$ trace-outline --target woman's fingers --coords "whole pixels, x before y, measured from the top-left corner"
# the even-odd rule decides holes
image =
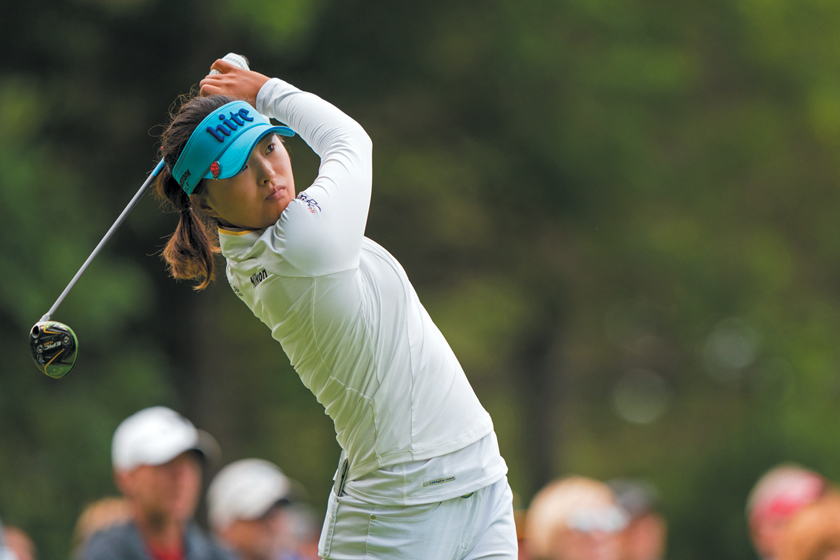
[[[211,72],[199,83],[201,96],[206,96],[222,94],[245,100],[254,105],[256,101],[256,97],[260,89],[269,78],[260,73],[240,68],[222,59],[218,59],[211,66]]]
[[[232,70],[240,70],[245,71],[240,68],[223,59],[217,59],[211,66],[211,75],[214,70],[222,74],[230,72]]]

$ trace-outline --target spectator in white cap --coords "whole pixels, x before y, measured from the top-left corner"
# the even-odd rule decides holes
[[[649,483],[643,480],[625,479],[615,479],[608,482],[616,497],[618,503],[627,513],[629,517],[628,525],[621,533],[621,560],[661,560],[664,556],[667,538],[667,523],[663,515],[658,510],[658,498],[656,489]]]
[[[290,519],[285,515],[284,506],[289,504],[292,484],[279,468],[270,462],[258,459],[244,459],[230,464],[220,471],[209,486],[207,497],[209,521],[216,536],[243,560],[275,560],[279,558],[292,558],[293,548]]]
[[[528,554],[535,560],[620,560],[620,533],[627,527],[628,515],[618,504],[614,493],[605,483],[578,475],[554,481],[543,488],[532,500],[525,522],[525,541]]]
[[[231,560],[230,554],[203,534],[193,521],[201,489],[203,461],[218,453],[218,446],[210,435],[197,430],[193,424],[173,410],[163,407],[154,407],[139,411],[122,422],[114,433],[112,444],[112,460],[116,485],[125,497],[130,507],[130,522],[111,527],[93,535],[78,558],[86,560]]]
[[[35,560],[35,548],[33,543],[27,534],[17,527],[4,526],[0,522],[0,560]]]
[[[5,529],[1,522],[0,524],[0,560],[18,560],[13,550],[7,545],[6,540]]]

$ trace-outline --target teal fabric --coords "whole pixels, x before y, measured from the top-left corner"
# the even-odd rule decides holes
[[[175,165],[172,174],[186,194],[191,194],[202,179],[223,179],[233,177],[243,169],[255,145],[267,134],[273,133],[285,136],[294,136],[294,131],[284,126],[273,126],[267,117],[259,113],[249,103],[242,101],[234,101],[219,108],[206,117],[193,132]]]

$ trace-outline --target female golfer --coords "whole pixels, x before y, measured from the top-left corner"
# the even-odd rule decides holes
[[[323,558],[346,559],[376,558],[439,559],[516,558],[517,548],[511,496],[491,419],[478,400],[450,347],[419,301],[401,265],[386,250],[364,236],[372,183],[371,141],[360,125],[330,104],[287,83],[218,60],[201,84],[201,95],[182,105],[163,135],[162,148],[166,166],[157,183],[157,191],[181,212],[180,222],[163,252],[173,277],[198,280],[198,290],[207,286],[213,276],[213,255],[220,249],[227,261],[226,276],[233,290],[270,329],[303,381],[332,418],[342,452],[318,548]],[[298,133],[321,158],[319,173],[313,184],[297,195],[290,161],[280,137]],[[265,115],[289,126],[273,126]]]

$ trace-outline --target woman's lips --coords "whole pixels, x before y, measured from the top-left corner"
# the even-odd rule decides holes
[[[286,191],[286,188],[282,186],[278,186],[273,189],[266,198],[266,200],[271,201],[281,198]]]

